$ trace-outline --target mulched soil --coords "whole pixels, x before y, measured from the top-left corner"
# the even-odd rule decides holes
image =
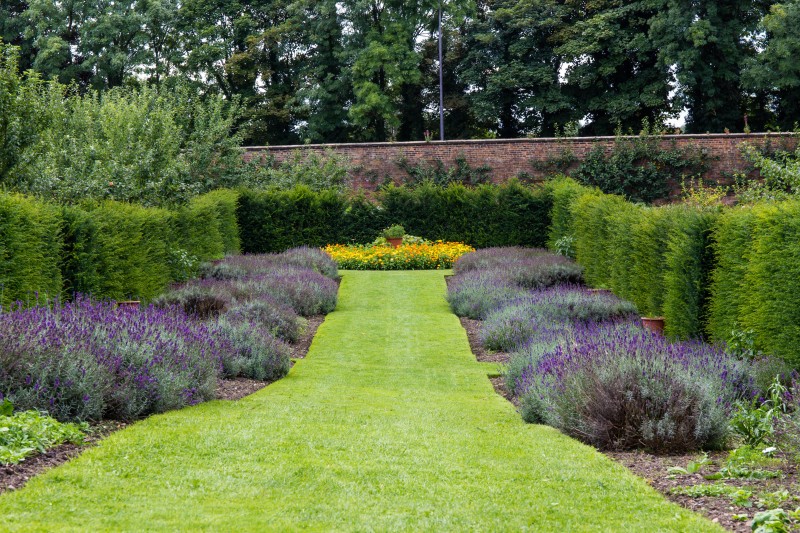
[[[299,341],[291,346],[293,359],[301,359],[306,357],[317,330],[324,320],[326,315],[317,315],[315,316],[307,317],[307,326],[305,332],[298,340]]]
[[[670,456],[658,456],[639,451],[632,452],[606,452],[607,455],[624,465],[669,499],[686,508],[704,515],[713,521],[732,531],[741,532],[751,532],[750,524],[754,514],[762,510],[755,506],[749,508],[733,505],[728,496],[695,498],[670,494],[670,489],[680,486],[722,483],[733,486],[745,488],[757,496],[763,493],[770,493],[785,489],[794,495],[798,492],[800,480],[798,465],[784,457],[780,465],[767,468],[771,470],[781,470],[784,477],[773,479],[730,479],[714,481],[706,480],[704,476],[717,472],[724,463],[729,452],[719,452],[709,453],[709,457],[714,463],[703,468],[701,472],[696,474],[674,476],[669,474],[668,469],[674,466],[686,467],[689,462],[698,458],[700,453]],[[784,509],[793,510],[798,506],[798,502],[790,502],[784,504]],[[747,515],[747,521],[734,521],[732,515]]]
[[[466,331],[471,349],[477,360],[481,362],[494,362],[507,364],[510,357],[508,353],[502,352],[494,352],[486,350],[482,345],[479,339],[479,333],[482,321],[462,317],[460,320],[462,326]]]
[[[95,444],[110,434],[127,426],[125,422],[109,421],[103,421],[93,426],[83,445],[63,444],[50,449],[41,454],[29,457],[19,464],[4,466],[0,464],[0,494],[6,491],[16,490],[21,487],[32,477],[49,469],[64,463],[83,452],[86,448]]]

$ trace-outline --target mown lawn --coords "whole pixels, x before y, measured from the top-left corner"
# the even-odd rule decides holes
[[[511,405],[495,393],[486,377],[487,367],[474,361],[464,332],[444,300],[445,285],[442,271],[344,273],[339,306],[321,326],[307,358],[297,363],[288,377],[237,403],[217,401],[147,419],[116,434],[72,462],[32,480],[24,489],[0,496],[0,527],[4,530],[298,530],[395,530],[677,531],[717,531],[713,524],[671,503],[604,456],[550,428],[524,424]]]

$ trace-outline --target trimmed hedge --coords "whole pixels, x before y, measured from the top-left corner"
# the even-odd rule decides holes
[[[305,187],[298,187],[291,190],[241,191],[238,213],[243,251],[250,253],[279,252],[298,245],[320,246],[339,243],[368,243],[375,239],[385,227],[391,224],[402,224],[408,233],[429,239],[462,242],[477,247],[522,245],[542,247],[546,243],[551,199],[548,189],[527,187],[515,181],[502,185],[486,185],[470,188],[456,183],[445,187],[428,184],[413,188],[390,186],[379,193],[374,203],[361,196],[351,197],[336,191],[315,192]]]
[[[17,194],[0,194],[0,305],[7,305],[18,300],[29,302],[38,296],[42,298],[57,297],[61,290],[60,254],[62,246],[62,240],[59,232],[61,221],[58,208],[37,201]]]
[[[721,216],[714,233],[714,244],[718,265],[713,275],[711,288],[712,300],[708,325],[709,335],[716,340],[726,340],[734,329],[753,331],[757,348],[785,359],[796,367],[800,367],[800,303],[797,296],[800,292],[800,201],[760,204],[754,207],[731,209]]]
[[[237,195],[234,191],[216,191],[197,198],[178,212],[110,201],[60,208],[29,198],[17,195],[0,195],[0,278],[2,303],[7,304],[19,300],[30,302],[38,291],[39,295],[71,297],[75,293],[89,294],[96,298],[124,298],[149,299],[160,293],[177,275],[174,254],[181,251],[198,260],[211,260],[238,251],[238,226],[235,218]]]
[[[716,212],[681,205],[650,207],[625,201],[622,197],[604,194],[595,189],[584,188],[566,179],[553,186],[553,208],[554,220],[549,241],[551,248],[559,237],[573,236],[577,260],[584,268],[584,277],[590,285],[610,288],[618,295],[635,303],[641,314],[649,316],[665,315],[667,335],[676,338],[700,337],[703,333],[709,298],[709,276],[714,264],[709,245]]]

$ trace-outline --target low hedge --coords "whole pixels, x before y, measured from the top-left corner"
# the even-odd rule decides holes
[[[238,213],[243,252],[262,253],[279,252],[298,245],[320,246],[339,243],[369,243],[389,224],[402,224],[408,233],[429,239],[462,242],[477,247],[521,245],[526,246],[545,246],[551,201],[549,190],[539,187],[529,187],[514,181],[503,185],[484,185],[472,188],[457,184],[442,186],[427,184],[412,188],[391,186],[380,191],[373,202],[361,196],[352,197],[337,191],[313,191],[303,186],[290,190],[241,191]]]
[[[197,198],[184,208],[174,211],[111,201],[89,203],[79,206],[58,207],[23,196],[0,194],[0,301],[5,305],[19,300],[27,302],[39,295],[72,297],[75,293],[89,294],[96,298],[134,299],[151,299],[178,277],[175,261],[176,252],[181,252],[196,261],[210,260],[238,251],[238,227],[235,215],[238,195],[232,191],[216,191]]]

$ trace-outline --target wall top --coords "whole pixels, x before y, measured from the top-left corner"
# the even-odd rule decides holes
[[[617,137],[612,136],[598,136],[592,137],[525,138],[507,139],[478,139],[435,141],[386,142],[342,143],[260,146],[246,146],[241,148],[247,152],[275,149],[283,150],[290,149],[333,149],[379,147],[405,147],[438,145],[439,146],[474,145],[485,144],[530,144],[559,142],[572,144],[599,141],[614,141]],[[697,134],[675,134],[656,136],[666,140],[717,139],[736,140],[757,139],[766,137],[781,138],[790,138],[799,135],[793,132],[761,132],[763,133]],[[621,136],[628,139],[637,138],[640,136]]]

